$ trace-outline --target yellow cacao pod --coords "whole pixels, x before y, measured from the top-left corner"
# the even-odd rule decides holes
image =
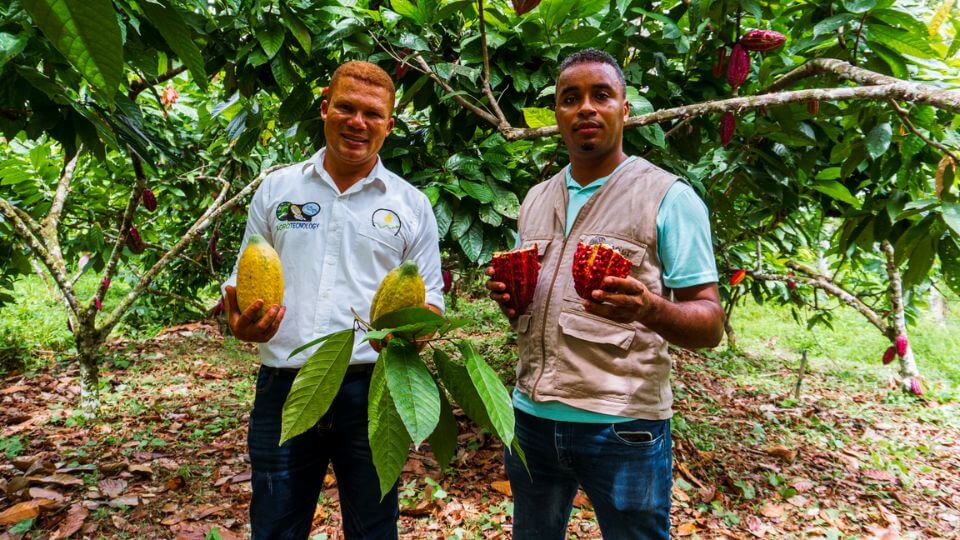
[[[384,315],[404,308],[424,306],[425,301],[425,286],[422,278],[419,273],[417,264],[412,261],[407,261],[390,271],[381,282],[372,300],[370,311],[370,322],[372,323]]]
[[[239,309],[243,312],[255,300],[260,299],[264,302],[259,312],[260,316],[273,304],[282,305],[284,293],[283,271],[280,259],[276,251],[260,235],[251,235],[238,263],[236,292]]]

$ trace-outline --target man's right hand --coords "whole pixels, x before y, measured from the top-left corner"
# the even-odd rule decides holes
[[[264,302],[259,298],[253,302],[241,313],[238,306],[235,286],[226,286],[226,301],[228,309],[228,325],[236,338],[248,342],[264,343],[270,340],[277,332],[286,310],[285,306],[271,305],[265,312],[261,318],[257,315]]]
[[[492,266],[486,268],[485,274],[492,277],[486,283],[486,287],[490,292],[490,298],[497,302],[502,312],[510,319],[517,317],[516,310],[508,305],[510,298],[509,294],[504,292],[507,288],[503,282],[493,281],[494,270]]]

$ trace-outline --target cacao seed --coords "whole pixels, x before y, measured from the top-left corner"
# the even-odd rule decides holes
[[[720,126],[721,146],[727,146],[732,140],[736,127],[736,122],[734,114],[731,112],[725,112],[722,117]]]
[[[747,50],[752,51],[769,51],[779,47],[786,41],[786,36],[778,32],[770,30],[755,29],[749,31],[741,38],[739,43]]]
[[[504,283],[506,287],[505,293],[509,295],[508,307],[512,308],[518,316],[524,313],[533,299],[539,272],[538,250],[536,243],[528,248],[494,253],[491,262],[494,272],[491,280]]]
[[[154,193],[149,189],[144,189],[142,193],[142,201],[146,209],[151,212],[155,211],[157,208],[157,201]]]
[[[594,244],[590,245],[579,243],[575,253],[572,271],[575,289],[580,297],[589,300],[593,299],[592,294],[594,290],[602,289],[604,279],[608,276],[623,278],[627,277],[632,266],[632,262],[624,257],[620,252],[611,246],[604,244]]]
[[[746,50],[739,44],[735,44],[731,53],[727,73],[727,81],[732,87],[737,88],[743,84],[749,72],[750,66],[750,58]]]

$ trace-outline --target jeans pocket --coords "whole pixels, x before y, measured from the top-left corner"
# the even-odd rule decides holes
[[[255,386],[255,394],[260,395],[266,393],[270,388],[276,378],[274,370],[261,367],[258,374]]]
[[[634,420],[633,421],[611,424],[610,430],[614,438],[619,442],[625,445],[638,448],[651,448],[659,445],[663,439],[664,433],[663,421]]]

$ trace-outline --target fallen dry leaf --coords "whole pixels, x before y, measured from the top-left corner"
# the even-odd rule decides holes
[[[512,492],[511,487],[509,481],[503,480],[495,481],[490,484],[491,488],[498,492],[507,496],[512,496]]]
[[[131,464],[127,467],[129,472],[134,473],[138,473],[150,476],[153,474],[152,467],[148,462],[144,464]]]
[[[57,502],[61,502],[65,499],[64,495],[54,490],[47,489],[36,487],[32,487],[28,492],[31,498],[36,499],[49,499]]]
[[[41,508],[53,502],[48,499],[33,499],[25,502],[18,503],[0,513],[0,525],[11,525],[29,519],[35,518],[39,515]]]
[[[861,472],[864,479],[870,481],[878,483],[896,483],[896,477],[890,473],[884,471],[872,469],[868,469]]]
[[[56,531],[51,535],[50,540],[58,540],[69,537],[80,530],[89,514],[89,511],[84,507],[82,503],[75,503],[68,511],[67,516]]]
[[[106,504],[112,507],[131,507],[139,505],[140,502],[138,497],[135,495],[127,495],[129,496],[118,497],[111,500]]]
[[[779,518],[783,516],[785,510],[783,506],[778,504],[768,503],[763,506],[761,510],[761,514],[767,517],[772,518]]]
[[[40,482],[51,484],[55,484],[68,487],[71,486],[82,486],[83,482],[81,479],[68,474],[58,473],[41,478]]]
[[[795,459],[797,455],[797,451],[788,448],[782,445],[778,445],[769,447],[764,450],[768,455],[777,457],[788,463],[792,463]]]
[[[593,509],[592,504],[586,494],[582,492],[578,492],[574,499],[573,504],[576,508],[585,509]]]
[[[128,485],[126,480],[120,479],[108,478],[100,481],[98,484],[100,491],[107,497],[112,499],[120,496]]]
[[[677,527],[677,536],[688,536],[692,535],[698,531],[698,528],[695,523],[691,522],[687,522],[682,524]]]

